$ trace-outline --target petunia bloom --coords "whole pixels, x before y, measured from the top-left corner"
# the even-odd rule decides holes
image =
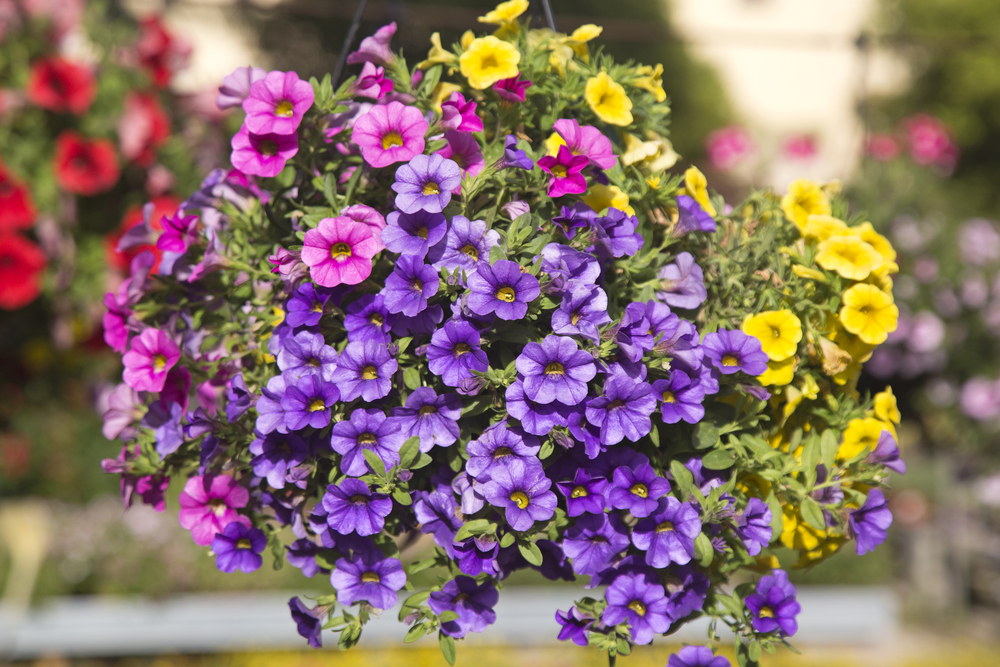
[[[523,531],[530,529],[535,521],[548,520],[553,516],[557,502],[555,494],[550,490],[551,482],[544,474],[540,465],[536,466],[520,467],[510,469],[500,466],[492,468],[490,481],[483,485],[483,494],[492,506],[503,509],[507,522],[514,530]]]
[[[399,162],[407,162],[423,152],[425,145],[425,134],[429,126],[419,109],[394,101],[386,105],[378,105],[356,120],[352,133],[352,141],[360,147],[365,162],[376,168],[384,167]]]
[[[566,499],[567,515],[571,517],[575,517],[585,513],[602,514],[606,506],[605,496],[608,485],[607,479],[593,475],[584,468],[578,468],[573,477],[570,481],[557,482],[556,486]]]
[[[395,56],[391,50],[390,43],[397,28],[395,21],[381,27],[372,35],[364,38],[361,42],[357,50],[348,55],[346,62],[350,64],[357,64],[369,62],[386,67],[395,61]]]
[[[722,655],[718,656],[714,654],[710,648],[703,646],[685,646],[676,653],[670,656],[666,667],[731,667],[730,661]]]
[[[585,156],[594,164],[602,170],[610,170],[618,163],[612,148],[611,140],[596,128],[591,126],[582,126],[574,119],[561,119],[553,122],[553,128],[562,140],[562,144],[566,146],[574,156]]]
[[[430,371],[441,378],[446,386],[459,387],[462,379],[474,377],[472,371],[485,372],[489,366],[488,360],[480,345],[480,335],[478,330],[467,322],[449,320],[443,327],[435,332],[427,349],[426,355]]]
[[[677,196],[678,220],[672,231],[675,236],[682,236],[695,231],[714,233],[717,227],[714,218],[707,213],[694,199],[687,195]]]
[[[180,351],[177,345],[165,332],[149,327],[132,340],[130,349],[121,357],[125,368],[123,372],[123,381],[137,391],[159,392],[163,389],[168,373],[180,358]]]
[[[580,349],[574,339],[564,336],[548,335],[541,343],[531,342],[525,345],[515,362],[516,369],[522,375],[525,393],[529,399],[540,404],[547,404],[558,400],[564,404],[575,405],[585,400],[588,393],[587,383],[595,377],[597,372],[592,355]]]
[[[252,134],[244,125],[233,137],[231,141],[232,150],[231,161],[234,167],[246,174],[254,176],[269,177],[277,176],[285,167],[287,161],[298,153],[298,138],[294,133],[285,135],[273,133]]]
[[[668,509],[660,506],[660,499],[671,490],[667,480],[657,475],[647,462],[634,467],[622,465],[615,469],[612,478],[612,482],[607,492],[608,503],[611,508],[628,510],[635,518],[644,518],[656,512],[664,512]]]
[[[460,430],[457,420],[461,416],[462,404],[457,394],[443,394],[439,396],[431,387],[420,387],[412,392],[406,399],[404,406],[393,409],[392,415],[399,420],[404,440],[416,436],[420,438],[420,451],[425,452],[429,451],[435,446],[447,447],[455,442],[458,438]]]
[[[674,424],[682,421],[693,424],[697,423],[705,416],[705,410],[702,402],[705,396],[705,389],[697,378],[693,378],[683,371],[678,369],[671,372],[669,379],[655,381],[652,386],[654,396],[661,402],[661,416],[664,424]]]
[[[388,350],[386,345],[373,340],[369,340],[362,342],[350,342],[341,353],[337,368],[330,379],[340,390],[342,401],[346,402],[361,398],[365,401],[374,401],[387,395],[391,388],[391,378],[398,368],[398,363]]]
[[[617,444],[626,438],[633,442],[649,433],[652,427],[650,416],[655,409],[656,405],[651,386],[646,382],[636,381],[619,374],[613,374],[605,379],[603,396],[591,399],[586,406],[586,418],[589,423],[600,428],[600,441],[607,445]]]
[[[521,103],[526,101],[526,90],[534,85],[532,82],[522,78],[519,72],[518,74],[512,77],[498,81],[493,85],[493,89],[502,100],[513,103]]]
[[[629,546],[628,529],[617,514],[607,514],[602,512],[598,514],[587,514],[578,518],[573,526],[566,530],[562,548],[571,559],[574,572],[584,575],[595,575],[611,566],[617,556]]]
[[[856,540],[856,551],[858,555],[863,555],[873,550],[886,539],[888,529],[892,522],[893,518],[884,495],[879,489],[870,489],[863,505],[858,509],[850,513],[848,521],[848,527],[851,534]]]
[[[386,517],[392,511],[393,501],[386,495],[372,492],[366,483],[358,479],[346,478],[337,485],[330,484],[322,500],[323,507],[327,513],[327,522],[330,528],[343,535],[354,533],[363,536],[374,535],[382,531]]]
[[[481,220],[470,220],[464,216],[456,215],[450,221],[444,241],[431,248],[428,254],[428,260],[437,270],[446,269],[450,271],[461,268],[468,274],[475,273],[479,262],[489,257],[490,248],[500,243],[500,234],[495,230],[488,230],[485,222]]]
[[[465,637],[469,632],[482,632],[496,621],[496,614],[493,608],[499,600],[499,595],[492,581],[487,579],[479,585],[473,577],[461,575],[445,583],[440,591],[432,592],[427,604],[435,614],[441,614],[446,611],[454,612],[459,617],[442,623],[441,630],[445,635],[457,638]]]
[[[216,105],[221,109],[227,109],[241,105],[249,94],[251,85],[265,78],[268,73],[262,68],[250,66],[237,68],[223,79],[222,84],[218,89],[219,93],[216,99]]]
[[[767,370],[768,355],[762,351],[760,341],[737,330],[722,330],[706,335],[702,345],[706,358],[723,374],[728,375],[741,371],[756,377]]]
[[[790,636],[795,634],[798,628],[796,617],[802,609],[795,598],[797,588],[788,581],[788,574],[782,570],[774,570],[772,575],[763,576],[757,586],[756,591],[745,598],[745,604],[753,615],[752,624],[756,632],[765,633],[779,631],[781,636]]]
[[[350,559],[342,558],[335,563],[336,568],[331,575],[331,582],[338,595],[338,602],[346,606],[362,600],[367,602],[377,609],[388,609],[394,606],[398,599],[397,592],[406,584],[406,575],[399,560],[385,557],[379,549],[355,551]]]
[[[496,468],[503,467],[510,470],[538,465],[537,455],[540,449],[538,438],[511,429],[504,420],[489,428],[477,439],[467,444],[469,458],[466,464],[466,472],[473,478],[481,482],[488,481]]]
[[[431,155],[418,155],[397,169],[394,183],[390,188],[396,192],[395,203],[398,208],[405,213],[412,214],[422,211],[439,214],[450,201],[454,189],[460,186],[461,180],[460,164],[450,159],[451,155],[445,155],[443,150]]]
[[[547,193],[549,197],[557,197],[569,194],[579,194],[586,191],[586,180],[581,172],[589,163],[589,158],[581,155],[575,157],[570,150],[564,146],[560,146],[557,156],[545,156],[537,160],[538,167],[550,174]]]
[[[215,536],[211,544],[211,549],[215,553],[217,567],[221,572],[232,573],[238,570],[245,573],[250,573],[260,568],[263,562],[261,555],[268,541],[260,529],[246,526],[239,522],[231,522],[222,531]]]
[[[612,626],[627,622],[630,626],[632,639],[637,644],[642,645],[651,643],[655,634],[665,633],[671,624],[667,614],[667,601],[664,596],[663,586],[648,581],[644,573],[627,572],[618,575],[607,589],[605,595],[608,604],[602,615],[602,621],[607,625]]]
[[[424,264],[421,257],[412,255],[404,255],[398,259],[392,272],[385,280],[385,284],[381,293],[384,297],[385,307],[390,313],[413,317],[426,309],[428,299],[437,293],[440,285],[439,275],[431,266]]]
[[[769,506],[758,498],[750,498],[743,512],[737,521],[736,532],[752,557],[758,555],[764,547],[772,541],[772,531],[771,527],[772,515]]]
[[[515,262],[508,260],[498,260],[492,266],[484,262],[480,264],[475,274],[468,277],[468,285],[471,292],[468,298],[468,306],[475,314],[482,315],[493,313],[501,319],[508,320],[522,319],[527,314],[527,304],[539,296],[540,292],[537,279],[531,274],[521,272],[521,267]]]
[[[365,97],[377,100],[381,99],[394,89],[394,81],[385,77],[385,68],[368,61],[364,65],[353,86],[353,95],[359,97]]]
[[[576,607],[571,607],[569,611],[565,612],[558,610],[556,612],[556,621],[562,626],[558,638],[559,641],[565,641],[570,640],[579,646],[587,646],[589,643],[589,631],[593,624],[595,619],[589,617],[583,616]]]
[[[363,452],[369,450],[376,454],[387,469],[399,462],[399,452],[404,440],[397,420],[387,418],[381,410],[362,408],[353,411],[349,420],[338,421],[333,427],[331,437],[331,447],[342,456],[339,467],[343,474],[359,477],[368,473],[369,468]]]
[[[326,287],[332,287],[342,284],[354,285],[362,282],[370,275],[372,268],[371,258],[380,250],[369,227],[346,216],[339,216],[335,218],[322,218],[317,228],[306,231],[302,253],[302,260],[310,269],[310,275],[317,284]]]
[[[310,646],[314,648],[322,648],[322,643],[321,631],[323,623],[320,618],[315,615],[312,610],[305,606],[298,597],[292,597],[288,603],[293,621],[296,623],[298,634],[307,640]]]
[[[446,100],[441,103],[441,119],[440,124],[442,128],[464,132],[480,132],[484,130],[482,120],[476,113],[477,103],[471,99],[467,101],[460,92],[454,91]]]
[[[249,492],[245,487],[241,486],[229,475],[192,476],[186,483],[178,499],[180,507],[178,518],[181,526],[191,532],[194,542],[200,546],[207,546],[211,544],[216,534],[221,533],[225,527],[234,522],[238,522],[249,528],[251,524],[249,518],[239,514],[237,510],[247,506],[249,499]]]
[[[250,84],[248,97],[241,102],[246,115],[243,126],[250,132],[260,135],[289,135],[295,133],[305,113],[313,104],[315,96],[312,86],[309,82],[300,80],[296,72],[271,71],[262,79]]]
[[[454,130],[446,130],[443,137],[447,140],[447,145],[434,154],[449,159],[459,166],[462,176],[475,176],[483,171],[485,164],[481,147],[473,134]],[[454,187],[452,194],[461,194],[460,183]]]
[[[656,293],[656,298],[674,308],[691,309],[696,308],[704,302],[707,297],[707,293],[704,283],[704,275],[702,269],[696,264],[693,256],[686,251],[678,254],[674,262],[660,269],[658,276],[661,282],[660,288]]]
[[[639,549],[645,551],[646,563],[655,568],[663,568],[671,563],[686,564],[694,557],[694,542],[702,528],[698,510],[690,503],[682,503],[672,496],[668,495],[659,499],[656,510],[646,518],[642,519],[633,529],[632,542]]]
[[[363,342],[370,340],[385,344],[389,341],[388,336],[396,316],[389,313],[385,305],[385,297],[380,294],[367,294],[348,306],[344,318],[344,326],[347,332],[349,342]]]
[[[429,212],[419,208],[412,214],[396,211],[388,214],[386,227],[381,231],[381,240],[390,251],[403,255],[422,258],[428,254],[429,249],[438,245],[448,232],[448,225],[444,216],[438,212]]]

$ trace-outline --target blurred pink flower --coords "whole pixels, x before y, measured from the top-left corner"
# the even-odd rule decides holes
[[[711,132],[706,139],[706,151],[713,169],[722,172],[726,172],[735,168],[756,150],[751,138],[744,128],[737,126],[730,126]]]
[[[894,160],[900,155],[900,148],[898,140],[890,134],[877,133],[870,136],[867,141],[865,149],[867,155],[878,161],[887,162]]]
[[[920,166],[937,166],[950,173],[954,168],[958,159],[958,149],[950,137],[947,127],[938,119],[927,114],[919,114],[908,118],[903,121],[903,126],[907,134],[911,158]]]
[[[795,160],[809,160],[815,157],[818,151],[815,138],[809,135],[798,135],[790,138],[786,141],[782,149],[782,154],[787,158]]]

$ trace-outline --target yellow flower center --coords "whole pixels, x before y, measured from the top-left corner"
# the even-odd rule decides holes
[[[768,606],[763,606],[759,613],[759,617],[764,618],[773,618],[775,615],[773,610]]]
[[[423,284],[420,280],[415,280],[412,284],[411,282],[411,287],[414,291],[421,292],[422,292]]]
[[[510,287],[501,287],[495,294],[496,298],[505,302],[510,303],[514,302],[516,298],[516,294],[514,290]]]
[[[323,306],[320,302],[316,302],[312,305],[311,310],[313,312],[319,313],[323,312]]]
[[[212,512],[217,516],[222,516],[228,509],[226,502],[220,498],[212,498],[207,501],[207,505],[211,508]]]
[[[288,118],[292,117],[294,113],[294,106],[289,100],[281,100],[275,107],[274,114],[279,117]]]
[[[423,416],[436,413],[438,411],[434,405],[425,405],[419,409],[419,414]]]
[[[270,157],[276,156],[278,151],[276,143],[272,140],[268,139],[263,139],[259,145],[259,151],[262,155]]]
[[[431,181],[427,183],[423,186],[422,192],[424,196],[435,195],[440,194],[440,188],[436,182]]]
[[[352,251],[350,245],[346,243],[336,243],[331,248],[331,258],[336,259],[346,258],[352,256]]]
[[[400,134],[394,131],[391,131],[382,136],[382,146],[385,151],[393,147],[399,146],[403,146],[404,142]]]
[[[251,549],[252,545],[249,539],[245,538],[240,538],[236,543],[236,549]]]
[[[672,391],[667,390],[663,392],[662,397],[662,402],[671,404],[676,403],[676,398]]]
[[[361,375],[364,380],[373,380],[378,378],[378,373],[376,367],[372,365],[367,365],[369,366],[364,367]]]
[[[165,355],[161,354],[156,354],[153,358],[153,367],[156,372],[162,372],[166,367],[167,361]]]
[[[421,227],[416,230],[416,235],[422,239],[426,240],[428,237],[428,229],[425,227]]]
[[[674,530],[674,526],[672,522],[666,521],[657,525],[655,532],[660,533],[666,532]]]
[[[512,450],[509,447],[502,446],[493,451],[493,459],[499,459],[504,458],[513,454]]]
[[[782,333],[780,329],[772,327],[772,334],[774,338],[781,338]]]
[[[590,496],[587,490],[584,486],[575,486],[571,493],[571,498],[578,498]]]
[[[546,366],[545,371],[545,375],[561,375],[565,374],[565,370],[562,364],[558,362],[551,362]]]
[[[529,500],[526,494],[521,491],[514,491],[509,497],[510,500],[516,504],[519,509],[523,509],[527,507],[529,503]]]
[[[627,605],[629,609],[635,612],[640,616],[644,616],[646,612],[646,607],[641,601],[637,600],[633,600]]]
[[[464,354],[470,353],[470,347],[465,343],[459,343],[453,348],[453,352],[455,356],[460,356]]]
[[[732,355],[725,355],[722,359],[723,365],[728,367],[735,366],[739,366],[739,360]]]
[[[611,402],[608,406],[608,410],[615,410],[624,407],[624,402],[619,399],[615,399],[615,400]]]
[[[359,435],[357,439],[357,443],[362,446],[367,445],[375,444],[377,440],[374,434],[366,432]]]
[[[642,498],[648,498],[648,488],[645,484],[641,483],[635,483],[630,489],[630,493],[631,493]]]
[[[550,170],[553,175],[558,178],[565,178],[567,174],[567,170],[565,166],[561,165],[554,165]]]
[[[359,494],[351,497],[351,503],[358,505],[367,505],[369,501],[368,497],[364,495]]]
[[[479,256],[478,250],[473,246],[468,244],[460,248],[460,252],[466,255],[472,259],[478,262]]]
[[[309,406],[309,411],[313,412],[325,410],[326,407],[323,399],[315,399]]]
[[[384,322],[383,318],[380,314],[376,313],[372,313],[369,317],[369,322],[376,326],[382,326]]]
[[[370,571],[362,573],[361,580],[364,583],[380,583],[380,576],[375,572]]]
[[[580,314],[576,312],[575,312],[571,314],[570,319],[572,325],[576,326],[580,320],[581,318]]]

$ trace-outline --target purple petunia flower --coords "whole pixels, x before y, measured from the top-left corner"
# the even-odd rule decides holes
[[[599,262],[592,254],[580,251],[568,246],[556,243],[550,243],[543,248],[541,270],[550,276],[552,288],[560,291],[576,284],[592,285],[596,283],[601,274],[601,268]]]
[[[611,485],[607,493],[608,504],[615,509],[625,509],[637,518],[644,518],[660,510],[658,501],[671,490],[668,480],[656,475],[649,463],[644,463],[634,468],[624,465],[616,468],[612,477]]]
[[[500,234],[494,230],[487,230],[486,222],[479,220],[471,221],[460,215],[452,217],[444,243],[435,246],[428,252],[428,260],[437,270],[446,269],[450,271],[461,268],[468,274],[475,272],[480,262],[489,257],[490,249],[500,243]]]
[[[562,626],[558,638],[559,641],[565,641],[570,640],[579,646],[587,646],[589,642],[589,631],[594,622],[593,618],[583,616],[575,606],[566,612],[557,609],[555,616],[558,624]]]
[[[308,326],[313,327],[318,325],[332,294],[331,290],[320,288],[309,282],[303,282],[295,291],[285,305],[286,316],[285,321],[292,327]]]
[[[597,372],[592,355],[579,349],[575,340],[564,336],[548,335],[541,343],[529,342],[515,361],[516,370],[522,375],[525,395],[531,400],[540,404],[549,404],[557,400],[565,405],[576,405],[586,399],[588,391],[587,383],[595,377]]]
[[[555,426],[568,426],[570,415],[574,412],[574,408],[558,402],[554,402],[544,405],[536,403],[527,398],[524,391],[523,379],[519,378],[505,390],[506,408],[508,414],[518,420],[525,431],[534,435],[548,435]]]
[[[399,451],[404,441],[397,420],[389,419],[379,410],[362,408],[353,411],[349,420],[338,422],[333,426],[331,437],[331,447],[342,456],[339,468],[343,473],[357,478],[367,473],[369,469],[363,454],[364,450],[371,450],[381,459],[387,469],[399,462]]]
[[[358,64],[368,62],[382,66],[388,66],[395,61],[395,56],[390,47],[392,37],[396,31],[397,27],[395,21],[381,27],[373,34],[362,39],[358,49],[348,55],[346,60],[347,64]]]
[[[430,155],[416,155],[409,163],[399,167],[396,172],[395,181],[390,188],[396,192],[395,204],[403,213],[414,214],[421,210],[431,213],[440,213],[451,200],[452,190],[461,184],[461,171],[458,163],[438,153]]]
[[[701,646],[685,646],[678,652],[670,656],[666,667],[731,667],[730,661],[723,656],[716,656],[709,647]]]
[[[553,333],[564,335],[578,335],[596,344],[600,342],[599,327],[612,321],[607,311],[608,300],[605,291],[598,287],[581,283],[573,280],[568,285],[559,308],[553,312],[551,321]]]
[[[285,414],[285,425],[288,430],[295,431],[306,427],[321,428],[329,424],[332,412],[332,406],[340,399],[338,386],[332,382],[325,381],[319,376],[312,373],[295,378],[286,376],[286,391],[281,401],[281,407]]]
[[[497,166],[502,169],[505,168],[517,168],[530,171],[534,168],[534,162],[528,157],[526,152],[517,148],[518,138],[514,135],[509,134],[505,136],[505,150],[503,158],[498,161]]]
[[[325,382],[330,382],[330,378],[337,365],[338,356],[333,347],[326,345],[324,337],[320,334],[307,331],[301,331],[291,336],[283,336],[281,340],[281,347],[276,360],[279,368],[284,372],[291,371],[290,377],[300,377],[306,374],[316,374]]]
[[[666,570],[662,577],[668,604],[667,614],[671,622],[675,622],[702,608],[704,604],[710,584],[709,577],[689,564],[680,566],[672,566]]]
[[[672,496],[660,497],[655,511],[636,525],[632,534],[632,542],[637,548],[646,552],[646,563],[655,568],[664,568],[672,562],[683,565],[691,561],[694,555],[694,542],[702,527],[698,510],[690,503],[682,503]]]
[[[442,213],[419,210],[411,214],[394,211],[387,216],[387,226],[381,231],[381,240],[389,250],[403,255],[422,258],[427,255],[429,249],[439,243],[446,235],[448,228],[447,222]]]
[[[611,566],[617,556],[629,546],[628,529],[617,514],[602,514],[589,514],[579,517],[574,525],[566,530],[563,542],[563,551],[571,558],[574,571],[582,575],[595,575]]]
[[[262,531],[254,527],[249,528],[241,522],[231,522],[219,533],[215,536],[211,543],[211,549],[216,555],[216,565],[221,572],[232,573],[239,570],[245,573],[250,573],[260,568],[262,564],[261,554],[267,544],[267,540]]]
[[[661,414],[663,422],[667,424],[674,424],[682,420],[691,424],[697,423],[705,416],[705,410],[702,404],[705,394],[704,389],[698,381],[694,380],[681,370],[673,370],[668,380],[656,380],[652,386],[654,396],[661,401]]]
[[[656,407],[656,401],[652,394],[652,388],[648,383],[634,380],[621,374],[612,374],[605,379],[603,396],[592,399],[586,403],[586,415],[588,423],[601,428],[600,437],[602,443],[608,445],[617,444],[626,438],[633,442],[649,433],[652,427],[650,416]]]
[[[385,299],[384,303],[388,312],[396,314],[400,313],[409,317],[415,316],[427,308],[427,299],[437,293],[440,283],[440,279],[436,271],[430,266],[423,263],[422,258],[412,255],[404,255],[397,259],[393,272],[385,280],[385,285],[381,293]]]
[[[396,318],[395,314],[390,314],[385,305],[385,297],[381,294],[366,294],[353,303],[347,306],[344,318],[344,325],[351,343],[371,341],[386,345],[389,341],[389,334]]]
[[[122,360],[125,367],[122,377],[124,383],[136,391],[159,392],[164,388],[168,373],[180,358],[180,350],[175,342],[164,332],[154,328],[146,328],[139,336],[132,338],[130,350],[123,355]],[[535,297],[539,293],[536,286]]]
[[[656,298],[675,308],[690,309],[695,309],[707,299],[707,291],[704,284],[704,275],[702,269],[696,264],[693,256],[687,252],[680,252],[673,263],[669,264],[660,269],[658,277],[661,281],[660,290],[656,292]]]
[[[704,353],[700,345],[700,337],[695,326],[690,322],[681,319],[674,313],[661,323],[662,333],[654,348],[656,352],[670,356],[674,362],[680,362],[686,368],[682,369],[693,379],[697,378],[705,390],[706,394],[715,393],[719,390],[717,386],[712,390],[706,385],[702,370]]]
[[[743,512],[737,522],[736,532],[744,544],[748,552],[752,556],[758,555],[764,547],[772,541],[772,531],[771,527],[772,515],[769,506],[758,498],[750,498]]]
[[[242,373],[239,373],[232,378],[227,389],[227,401],[225,411],[227,420],[231,423],[236,422],[250,407],[252,402],[250,393],[243,378]]]
[[[505,420],[485,430],[481,436],[467,445],[468,460],[465,467],[467,474],[478,481],[484,482],[490,479],[492,471],[498,467],[503,467],[514,473],[515,466],[522,468],[541,465],[536,457],[540,449],[540,443],[536,437],[518,432],[508,427]]]
[[[884,495],[879,489],[870,489],[862,507],[850,513],[848,521],[848,527],[851,534],[856,540],[856,551],[858,555],[862,555],[873,550],[886,539],[888,529],[892,522],[893,518]]]
[[[456,322],[450,320],[440,329],[435,332],[427,349],[426,355],[430,371],[441,378],[445,385],[452,387],[459,387],[462,379],[474,377],[472,371],[485,372],[489,366],[487,357],[480,347],[480,332],[468,322]]]
[[[669,629],[670,621],[666,615],[667,605],[662,585],[650,583],[645,574],[627,572],[618,575],[607,589],[605,595],[608,605],[602,615],[602,620],[606,625],[613,626],[627,622],[631,627],[631,635],[634,642],[640,645],[652,643],[654,634],[664,633]]]
[[[493,313],[502,320],[517,320],[526,316],[528,304],[540,295],[540,291],[537,279],[529,273],[522,273],[521,268],[517,263],[509,260],[497,260],[494,264],[480,263],[476,273],[468,277],[468,286],[471,292],[468,297],[468,307],[478,315],[483,316]]]
[[[289,600],[288,605],[291,612],[292,620],[296,623],[298,634],[307,640],[307,641],[312,648],[322,648],[322,642],[321,631],[323,623],[313,612],[313,610],[305,606],[298,597],[294,597]]]
[[[297,568],[302,572],[304,576],[311,578],[320,572],[326,574],[330,571],[320,568],[316,561],[315,556],[322,550],[317,544],[308,539],[302,538],[285,547],[286,551],[286,560],[293,566]]]
[[[542,554],[543,560],[541,566],[531,565],[532,568],[537,570],[546,578],[553,581],[563,580],[571,582],[576,580],[570,561],[560,545],[552,540],[541,539],[535,542]]]
[[[638,219],[634,216],[615,208],[609,208],[605,215],[597,218],[592,226],[596,236],[596,241],[614,257],[633,256],[641,249],[644,241],[641,234],[636,231],[638,226]]]
[[[394,335],[399,337],[408,336],[428,336],[432,334],[444,318],[443,307],[439,304],[433,304],[413,317],[400,316],[396,318],[392,331]]]
[[[342,480],[339,486],[331,484],[327,488],[327,492],[322,499],[322,505],[328,513],[327,522],[330,528],[343,535],[354,533],[363,536],[375,535],[382,530],[386,517],[392,511],[393,501],[386,495],[372,492],[366,483],[358,479],[349,478]]]
[[[263,437],[255,439],[249,446],[249,452],[255,456],[249,463],[258,477],[266,478],[269,485],[276,489],[284,488],[287,472],[292,468],[304,462],[310,455],[309,446],[300,436],[293,434],[282,434],[273,432]]]
[[[507,523],[515,530],[523,531],[529,529],[535,521],[549,519],[553,516],[557,501],[555,494],[550,490],[551,482],[544,474],[540,466],[509,468],[496,465],[491,471],[491,480],[483,485],[483,494],[491,505],[504,510]]]
[[[764,633],[779,631],[781,636],[790,636],[796,634],[797,626],[796,617],[802,609],[795,598],[797,588],[788,581],[788,575],[784,570],[776,569],[773,574],[762,577],[754,593],[745,597],[745,604],[753,615],[752,625],[757,632]]]
[[[620,351],[632,362],[638,362],[642,359],[644,352],[652,349],[654,338],[652,334],[652,325],[646,315],[645,303],[634,302],[627,305],[615,335],[615,341]]]
[[[705,356],[722,374],[729,375],[742,371],[749,375],[755,376],[760,375],[767,370],[768,355],[762,351],[762,347],[759,340],[738,330],[720,330],[705,336],[702,346]]]
[[[397,592],[406,584],[406,575],[399,560],[386,557],[378,548],[359,552],[355,551],[350,560],[343,558],[336,561],[336,569],[331,575],[331,582],[337,593],[339,602],[346,607],[364,599],[376,609],[388,609],[394,606],[398,599]]]
[[[291,135],[295,133],[306,111],[314,104],[314,92],[312,87],[307,81],[301,81],[296,72],[271,71],[262,79],[251,84],[247,98],[241,103],[246,115],[243,125],[248,131],[257,134]]]
[[[270,433],[274,431],[285,433],[289,432],[285,423],[285,411],[281,404],[287,389],[286,379],[279,375],[271,378],[262,390],[262,395],[258,400],[255,406],[258,413],[255,425],[256,430],[263,434]]]
[[[483,121],[476,113],[477,103],[471,99],[467,101],[460,92],[454,91],[446,100],[441,103],[441,117],[440,126],[445,129],[466,132],[483,132]]]
[[[457,421],[461,414],[462,404],[458,396],[450,393],[438,396],[431,387],[420,387],[412,392],[407,398],[404,406],[394,408],[392,412],[393,417],[399,420],[402,436],[405,440],[415,436],[420,437],[420,452],[428,452],[435,446],[447,447],[457,441],[460,431]]]
[[[585,192],[587,188],[585,178],[581,172],[591,162],[586,156],[573,154],[565,145],[561,145],[556,156],[547,155],[541,158],[537,162],[538,167],[550,174],[547,193],[549,197],[555,198],[568,194],[579,194]]]
[[[583,202],[578,202],[570,206],[562,206],[560,215],[552,218],[552,222],[559,226],[570,241],[574,238],[578,229],[591,229],[596,225],[596,221],[598,216],[596,212]]]
[[[490,534],[467,539],[463,542],[458,542],[453,546],[454,557],[458,562],[460,571],[468,576],[475,577],[482,573],[493,575],[498,574],[498,567],[496,560],[499,553],[499,544],[495,537]]]
[[[222,85],[218,88],[219,93],[216,99],[216,104],[220,110],[240,106],[249,94],[251,85],[264,78],[269,73],[263,68],[249,66],[245,67],[239,67],[223,78]]]
[[[457,474],[452,483],[452,489],[460,498],[460,509],[463,514],[473,514],[481,510],[485,504],[485,499],[481,494],[481,485],[464,471]]]
[[[360,149],[365,162],[376,168],[386,167],[397,162],[407,162],[423,152],[425,145],[425,134],[429,126],[422,113],[416,107],[406,106],[396,100],[386,105],[376,105],[355,121],[351,139]]]
[[[571,517],[575,517],[585,513],[602,514],[606,506],[605,492],[608,486],[608,480],[602,477],[592,475],[586,468],[578,468],[571,481],[559,482],[556,485],[567,501],[567,514]]]
[[[451,611],[457,614],[458,618],[442,623],[441,630],[446,635],[457,638],[465,637],[469,632],[480,633],[496,621],[496,613],[492,610],[500,598],[493,583],[488,579],[479,585],[473,577],[459,576],[444,585],[440,591],[432,592],[427,604],[435,614],[441,614],[446,611]]]
[[[511,78],[500,80],[493,85],[493,89],[502,100],[513,103],[520,103],[526,101],[526,90],[534,85],[532,82],[521,78],[520,72],[518,74]]]
[[[387,395],[391,388],[391,378],[398,368],[398,363],[389,352],[386,345],[372,340],[362,342],[351,342],[345,347],[340,356],[337,368],[330,379],[340,390],[342,400],[346,402],[361,398],[369,403]]]
[[[448,492],[435,491],[433,492],[420,492],[414,504],[414,516],[419,523],[421,532],[433,535],[436,543],[445,550],[449,557],[454,557],[454,537],[457,531],[462,525],[462,520],[456,516],[457,505],[452,494]]]
[[[882,430],[878,443],[874,450],[866,457],[866,461],[870,463],[880,463],[889,469],[900,474],[905,474],[907,468],[905,462],[901,460],[900,453],[897,443],[891,432],[887,430]]]
[[[674,236],[682,236],[695,231],[714,233],[717,228],[715,220],[692,198],[687,195],[678,195],[677,200],[679,219],[673,229]]]

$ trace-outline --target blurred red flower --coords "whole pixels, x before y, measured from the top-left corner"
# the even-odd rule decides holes
[[[140,37],[136,47],[141,64],[148,70],[155,86],[162,88],[166,87],[175,73],[186,66],[192,49],[190,44],[169,32],[159,15],[140,20]]]
[[[155,94],[132,92],[126,97],[123,114],[118,124],[119,146],[125,159],[134,162],[140,166],[147,167],[153,163],[156,155],[156,149],[163,144],[170,135],[170,120],[160,104]]]
[[[57,182],[64,190],[86,196],[92,196],[110,190],[118,181],[120,170],[115,148],[112,142],[105,139],[90,139],[82,137],[72,130],[66,130],[57,137],[54,159],[54,165]]]
[[[41,288],[40,274],[46,264],[46,257],[40,248],[30,241],[17,234],[0,235],[0,308],[11,310],[20,308],[31,302],[40,294]]]
[[[36,213],[29,189],[0,163],[0,234],[7,234],[17,230],[30,228],[34,222]]]
[[[27,98],[37,106],[60,113],[70,112],[76,115],[81,115],[87,111],[96,96],[95,78],[90,69],[57,56],[48,56],[37,60],[31,67],[26,88]]]

